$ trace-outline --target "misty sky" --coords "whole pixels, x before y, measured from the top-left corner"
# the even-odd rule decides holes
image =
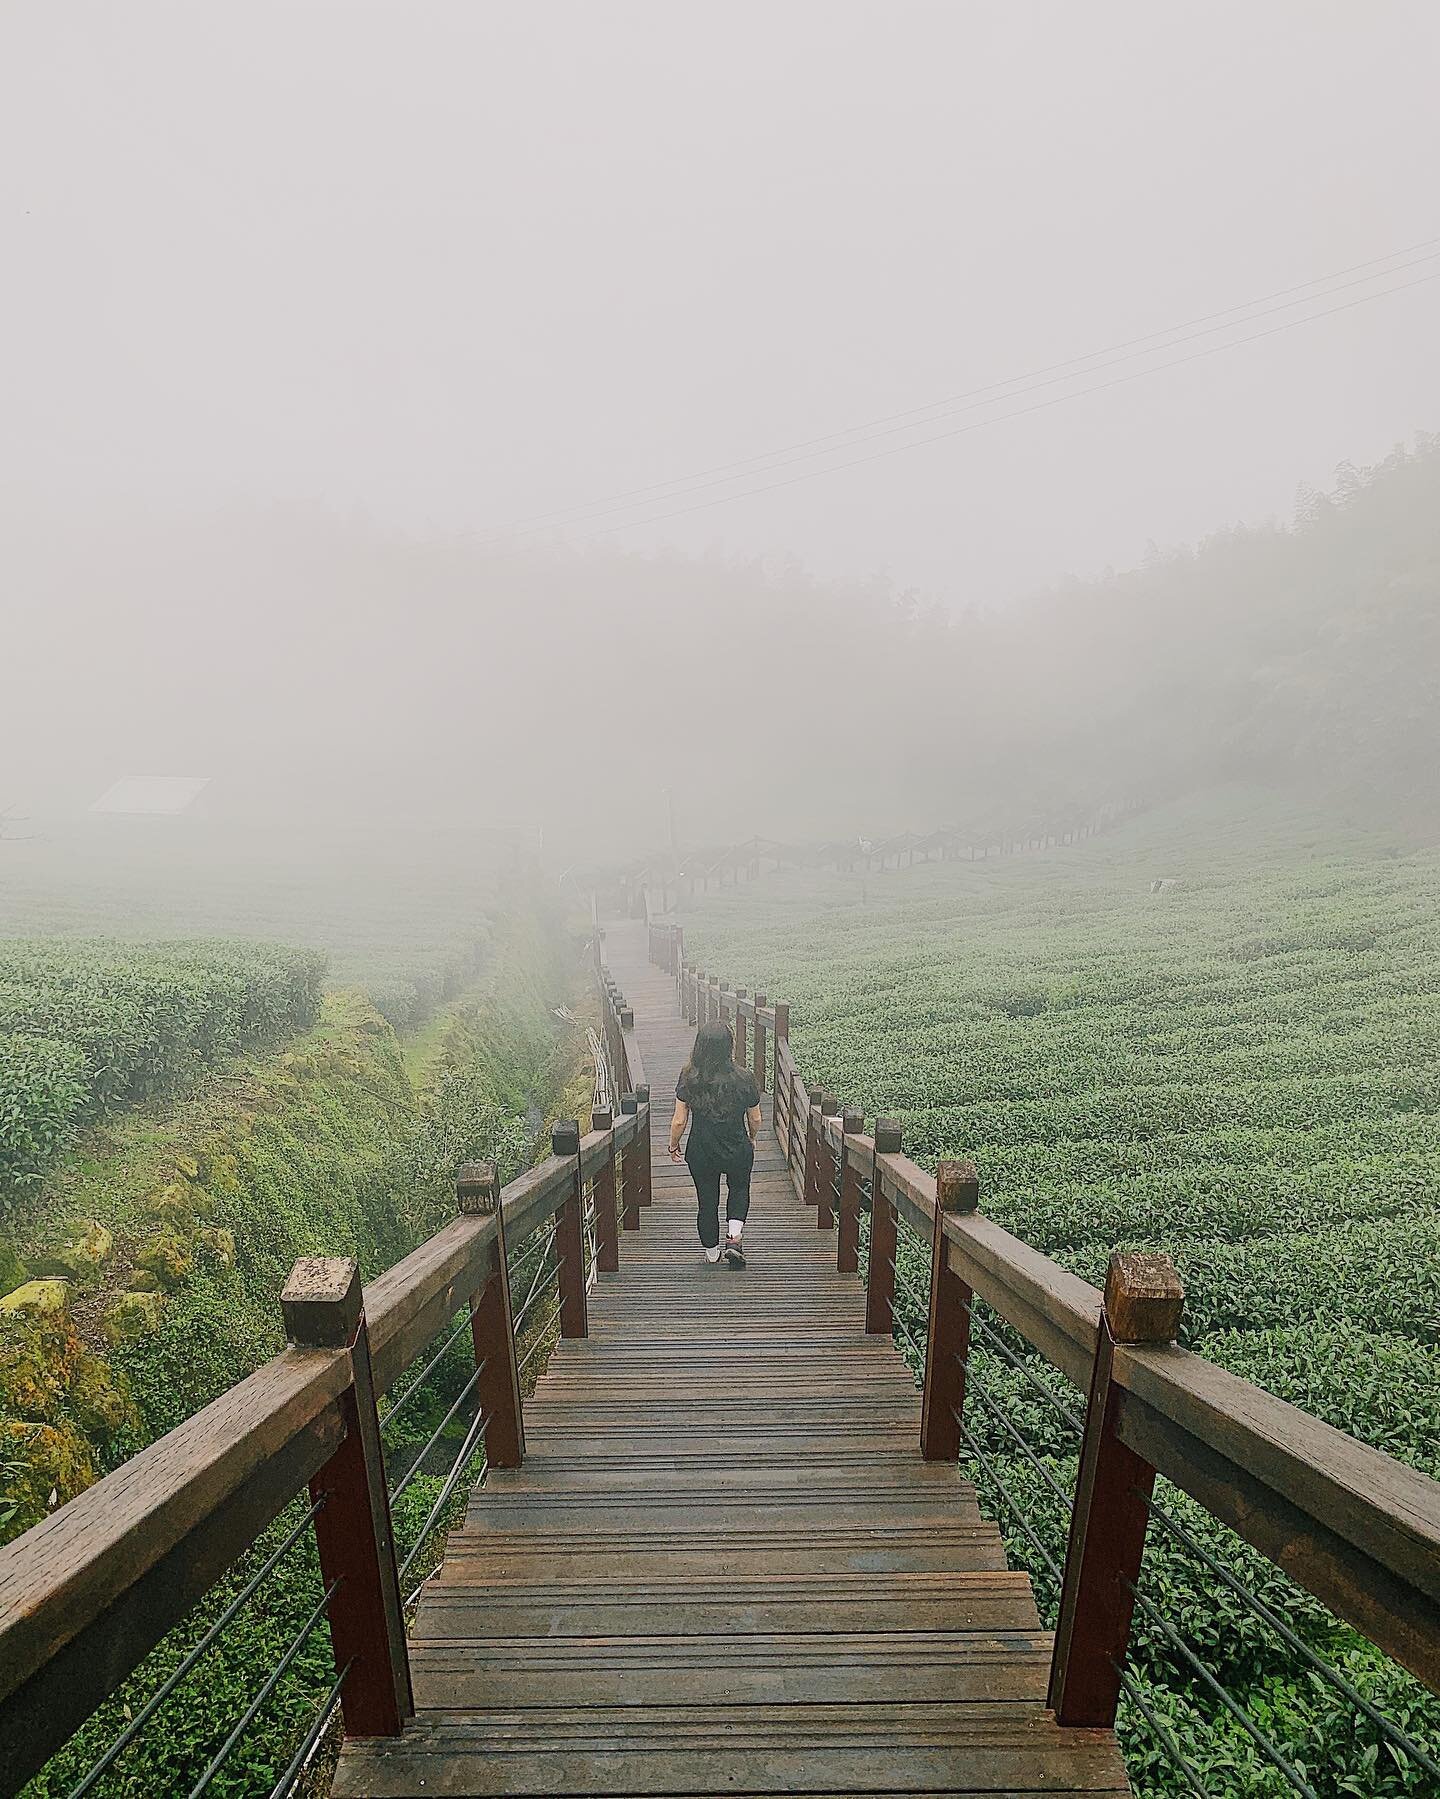
[[[68,529],[134,510],[161,516],[281,499],[486,537],[520,519],[722,464],[1043,367],[1440,236],[1440,8],[1431,0],[1062,0],[1053,4],[828,0],[506,0],[6,0],[0,5],[1,485],[5,505]],[[1003,597],[1200,535],[1226,520],[1289,514],[1295,486],[1440,423],[1439,282],[1186,366],[826,477],[619,533],[618,543],[793,554],[823,573],[884,573],[952,602]],[[734,489],[712,488],[649,507],[671,511]],[[644,516],[634,505],[587,528]]]

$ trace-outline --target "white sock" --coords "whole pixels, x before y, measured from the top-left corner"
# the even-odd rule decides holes
[[[719,1261],[721,1254],[721,1249],[718,1244],[712,1248],[707,1246],[704,1251],[706,1260],[712,1264]]]
[[[743,1226],[743,1221],[730,1218],[727,1222],[727,1232],[729,1240],[733,1242],[741,1238]]]

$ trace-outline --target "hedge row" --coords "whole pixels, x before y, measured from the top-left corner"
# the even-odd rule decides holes
[[[79,1120],[178,1090],[202,1071],[246,1049],[272,1043],[314,1024],[326,960],[321,952],[261,944],[196,941],[146,946],[101,940],[48,939],[0,942],[0,1205],[40,1178]]]

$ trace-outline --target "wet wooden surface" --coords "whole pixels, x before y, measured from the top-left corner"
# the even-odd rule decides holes
[[[955,1467],[920,1460],[917,1388],[888,1339],[864,1336],[864,1293],[856,1277],[835,1273],[835,1238],[796,1197],[765,1115],[742,1272],[702,1261],[689,1175],[665,1153],[671,1096],[693,1033],[678,1020],[671,978],[647,965],[643,926],[609,926],[610,962],[634,1010],[652,1093],[654,1203],[620,1245],[620,1273],[600,1276],[590,1299],[590,1338],[559,1345],[526,1408],[524,1467],[489,1474],[422,1600],[411,1643],[417,1717],[401,1738],[347,1744],[333,1790],[347,1799],[506,1794],[1070,1794],[1129,1791],[1109,1732],[1059,1730],[1044,1707],[1050,1651],[1025,1574],[1008,1570],[999,1536]]]

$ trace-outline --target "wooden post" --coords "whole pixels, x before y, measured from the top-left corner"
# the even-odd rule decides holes
[[[326,1586],[339,1582],[327,1608],[336,1667],[352,1666],[341,1692],[345,1735],[359,1737],[396,1737],[414,1712],[405,1629],[359,1271],[354,1259],[303,1256],[294,1265],[280,1298],[287,1338],[301,1348],[348,1349],[352,1379],[341,1400],[346,1425],[343,1442],[310,1480],[311,1500],[325,1503],[314,1519],[321,1571]]]
[[[860,1170],[851,1154],[848,1142],[842,1140],[840,1151],[840,1205],[837,1236],[837,1273],[856,1273],[858,1268],[860,1202]],[[843,1113],[842,1126],[845,1139],[863,1132],[864,1112],[847,1108]]]
[[[836,1158],[825,1132],[825,1119],[839,1115],[840,1105],[832,1094],[822,1092],[816,1138],[816,1182],[817,1228],[828,1231],[834,1224],[834,1181],[836,1169]]]
[[[739,1066],[744,1067],[748,1059],[746,1022],[741,1010],[741,1005],[746,996],[746,989],[738,986],[735,991],[735,1006],[733,1058]]]
[[[818,1158],[817,1143],[822,1090],[819,1086],[807,1087],[808,1103],[805,1126],[803,1199],[806,1206],[815,1206],[818,1202]]]
[[[642,1126],[639,1134],[638,1179],[638,1204],[642,1207],[650,1207],[653,1199],[650,1100],[650,1086],[643,1083],[636,1090],[636,1100],[642,1119]]]
[[[1115,1718],[1134,1602],[1131,1587],[1140,1577],[1155,1469],[1119,1439],[1116,1426],[1123,1392],[1112,1383],[1113,1350],[1117,1343],[1166,1344],[1176,1340],[1185,1291],[1168,1256],[1118,1250],[1110,1259],[1086,1416],[1047,1700],[1061,1725],[1110,1728]]]
[[[593,1182],[595,1214],[596,1267],[599,1273],[616,1273],[619,1268],[619,1235],[616,1211],[615,1153],[612,1139],[606,1159],[596,1173]],[[591,1117],[591,1131],[612,1132],[614,1119],[610,1108],[594,1108]]]
[[[978,1208],[978,1174],[972,1161],[941,1160],[936,1171],[936,1205],[933,1230],[930,1293],[920,1443],[923,1460],[957,1461],[960,1447],[960,1415],[963,1411],[969,1346],[971,1290],[948,1266],[944,1222],[946,1215],[972,1213]]]
[[[867,1284],[866,1333],[889,1335],[893,1334],[893,1311],[895,1284],[895,1259],[897,1247],[897,1221],[893,1205],[884,1193],[880,1163],[882,1156],[901,1153],[902,1133],[897,1120],[877,1118],[875,1130],[875,1160],[872,1179],[872,1204]]]
[[[773,1007],[774,1017],[774,1036],[777,1043],[782,1040],[788,1043],[790,1019],[788,1003],[777,1001]],[[775,1078],[778,1078],[778,1053],[777,1056],[777,1072]]]
[[[754,1024],[752,1058],[752,1071],[759,1091],[763,1096],[767,1087],[766,1054],[766,1033],[759,1014],[767,1004],[766,995],[757,991],[754,1002],[756,1011]]]
[[[558,1122],[552,1130],[552,1152],[556,1157],[574,1158],[574,1169],[566,1195],[556,1210],[556,1247],[559,1265],[560,1334],[564,1338],[585,1338],[588,1334],[588,1327],[578,1120]]]
[[[614,1069],[614,1073],[617,1092],[626,1090],[630,1081],[630,1075],[625,1034],[634,1032],[634,1011],[629,1005],[625,1003],[617,1014],[617,1032],[618,1052]],[[612,1109],[616,1096],[611,1094]]]
[[[501,1469],[521,1466],[524,1454],[523,1419],[509,1286],[506,1241],[498,1175],[494,1162],[463,1163],[457,1171],[457,1206],[462,1215],[494,1216],[497,1232],[486,1277],[470,1302],[472,1341],[477,1366],[483,1366],[476,1388],[478,1410],[490,1419],[483,1432],[487,1464]]]
[[[639,1205],[641,1134],[638,1130],[621,1151],[622,1231],[638,1231],[640,1227]],[[621,1100],[622,1115],[634,1115],[638,1113],[638,1102],[635,1093],[626,1093]]]

